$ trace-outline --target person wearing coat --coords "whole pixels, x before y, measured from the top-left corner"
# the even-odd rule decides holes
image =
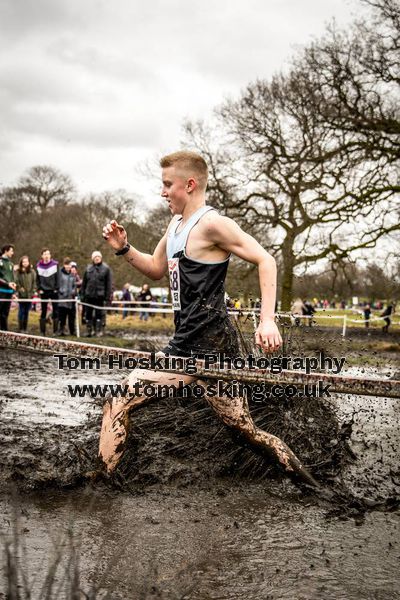
[[[152,299],[152,293],[147,283],[142,285],[141,290],[137,296],[135,300],[142,302],[141,307],[145,309],[145,308],[149,306]],[[147,321],[149,317],[149,313],[145,310],[142,310],[139,315],[139,319],[142,320]]]
[[[58,261],[52,259],[51,253],[48,248],[43,248],[41,254],[41,260],[36,264],[37,280],[37,285],[41,300],[40,332],[44,337],[46,334],[46,328],[47,310],[48,302],[51,301],[53,328],[54,335],[58,330],[58,296],[60,269]]]
[[[36,273],[30,261],[29,256],[25,255],[20,259],[18,268],[15,273],[16,290],[18,294],[18,298],[25,301],[19,302],[18,319],[18,332],[27,332],[29,314],[32,304],[33,303],[27,300],[31,300],[37,288],[37,280]]]
[[[63,266],[60,271],[59,300],[65,300],[65,302],[59,301],[59,322],[60,328],[58,332],[60,336],[65,336],[65,328],[67,320],[70,334],[72,336],[76,335],[75,328],[75,317],[76,313],[75,308],[75,302],[70,302],[76,298],[76,277],[71,271],[72,267],[70,258],[66,257],[63,262]]]
[[[98,251],[92,252],[92,263],[86,269],[83,278],[81,292],[82,301],[86,304],[85,311],[87,330],[86,336],[91,337],[93,332],[100,337],[103,335],[103,316],[104,310],[101,309],[110,301],[112,290],[112,276],[111,271],[108,265],[102,262],[102,254]]]
[[[0,330],[8,331],[8,318],[12,299],[16,289],[16,284],[14,280],[14,269],[12,260],[11,260],[14,254],[14,246],[11,244],[6,244],[1,248],[0,259]]]
[[[392,303],[389,303],[386,308],[381,314],[381,318],[382,316],[385,323],[385,324],[382,329],[383,333],[388,333],[391,322],[391,318],[392,314],[394,311],[394,307]]]
[[[301,321],[300,316],[302,316],[305,314],[306,308],[300,297],[296,298],[292,304],[291,308],[291,312],[294,317],[294,322],[296,326],[299,326]]]

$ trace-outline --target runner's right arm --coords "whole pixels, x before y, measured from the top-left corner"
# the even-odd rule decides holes
[[[123,255],[126,261],[144,275],[153,280],[158,280],[162,278],[167,271],[168,266],[166,252],[166,248],[167,232],[159,242],[153,254],[151,255],[140,252],[131,245],[129,251]],[[103,228],[103,236],[113,249],[117,251],[122,250],[128,244],[127,235],[125,229],[114,220]]]

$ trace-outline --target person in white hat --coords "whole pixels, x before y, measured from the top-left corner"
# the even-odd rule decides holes
[[[87,330],[86,337],[91,337],[94,333],[98,336],[103,336],[103,312],[102,308],[108,302],[111,296],[112,288],[112,275],[109,266],[102,261],[102,253],[96,250],[92,254],[92,264],[88,265],[85,271],[82,282],[81,295],[82,301],[86,304],[85,311]]]

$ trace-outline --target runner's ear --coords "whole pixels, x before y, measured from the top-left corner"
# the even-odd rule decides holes
[[[186,189],[187,193],[190,193],[194,191],[197,187],[197,181],[193,178],[192,177],[188,179],[186,185]]]

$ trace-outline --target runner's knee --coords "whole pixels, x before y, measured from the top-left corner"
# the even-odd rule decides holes
[[[144,385],[148,384],[164,386],[174,386],[178,388],[183,385],[189,385],[195,381],[195,377],[187,375],[163,372],[164,371],[153,371],[145,369],[136,369],[129,375],[128,382],[130,392],[132,387],[138,383]]]
[[[249,411],[246,399],[237,397],[231,398],[224,396],[206,397],[208,402],[214,411],[225,424],[234,429],[244,434],[249,435],[253,434],[256,428]],[[199,383],[204,384],[204,382]]]

